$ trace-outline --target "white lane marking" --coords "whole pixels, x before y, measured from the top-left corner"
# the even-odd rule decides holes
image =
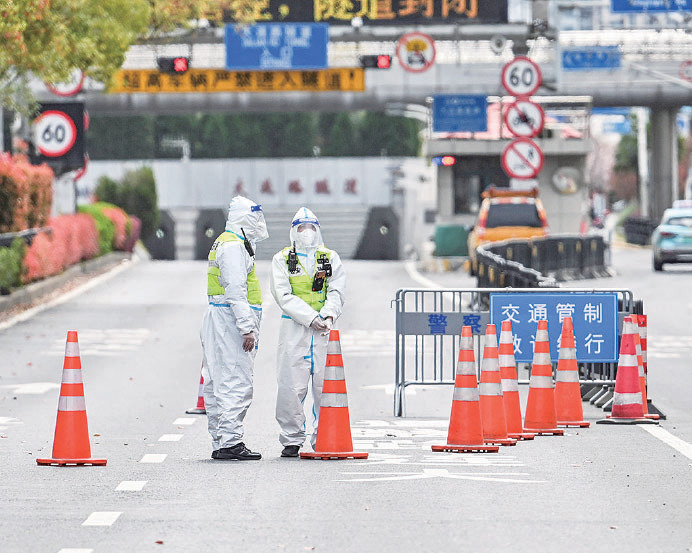
[[[482,473],[478,474],[468,473],[451,473],[446,469],[423,469],[423,472],[401,473],[373,472],[344,472],[343,475],[354,475],[356,476],[369,475],[373,477],[369,478],[357,478],[338,481],[350,482],[391,481],[416,480],[423,479],[440,478],[481,481],[490,482],[520,483],[543,483],[546,481],[538,480],[528,480],[516,478],[507,478],[503,476],[528,476],[528,473],[498,473],[501,477],[494,477],[493,473]]]
[[[91,279],[87,282],[60,296],[52,300],[29,309],[5,321],[0,323],[0,330],[4,330],[11,327],[20,322],[25,321],[37,314],[45,310],[66,302],[91,289],[101,285],[129,267],[133,263],[138,262],[138,258],[135,256],[128,261],[125,260],[107,272]]]
[[[426,278],[421,275],[418,271],[415,265],[415,261],[407,261],[405,264],[405,268],[407,272],[411,279],[420,284],[425,288],[438,289],[444,288],[444,286],[441,286],[433,281]]]
[[[165,442],[173,442],[178,441],[184,436],[181,434],[163,434],[158,440],[158,441]]]
[[[145,454],[139,462],[142,463],[162,463],[166,458],[168,454]]]
[[[400,454],[384,453],[373,452],[369,454],[368,460],[354,462],[349,464],[360,466],[383,465],[410,466],[439,466],[446,465],[450,466],[487,467],[522,467],[527,466],[511,456],[499,456],[495,454],[477,454],[465,456],[457,453],[436,453],[425,457],[420,461],[414,461],[412,457]]]
[[[146,485],[147,481],[123,481],[114,489],[117,491],[141,491],[145,485]]]
[[[113,356],[124,352],[136,350],[151,337],[151,330],[144,328],[131,328],[127,329],[83,329],[78,332],[81,346],[80,350],[81,356]],[[41,352],[43,355],[60,356],[64,354],[65,346],[63,337],[54,340],[50,348]]]
[[[60,388],[60,384],[45,382],[36,382],[34,383],[30,383],[11,385],[6,385],[0,386],[0,388],[12,389],[12,393],[20,395],[23,394],[43,394],[51,390]]]
[[[642,428],[658,439],[665,443],[679,452],[692,461],[692,444],[685,441],[672,434],[660,426],[650,425],[641,425]]]
[[[192,418],[177,418],[172,424],[185,426],[194,424],[194,422],[198,419]]]
[[[364,390],[383,390],[386,395],[393,396],[395,388],[395,384],[383,384],[381,385],[369,385],[360,387]],[[406,393],[410,396],[417,395],[414,387],[409,387]]]
[[[92,512],[89,516],[82,524],[84,526],[111,526],[118,518],[123,512]]]
[[[59,553],[92,553],[94,549],[73,548],[62,548],[62,549],[57,552]]]
[[[19,419],[11,417],[0,417],[0,424],[7,425],[23,424],[21,423],[23,422]]]

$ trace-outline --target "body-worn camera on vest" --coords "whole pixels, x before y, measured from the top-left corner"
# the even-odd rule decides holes
[[[325,254],[321,254],[317,259],[318,271],[321,270],[325,272],[326,277],[332,277],[332,267],[327,256]]]
[[[314,292],[318,292],[322,290],[324,286],[325,279],[327,275],[325,270],[318,270],[315,274],[313,281],[312,290]]]

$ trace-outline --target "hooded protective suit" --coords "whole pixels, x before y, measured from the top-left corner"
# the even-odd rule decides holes
[[[317,420],[320,406],[328,341],[328,329],[341,314],[344,302],[346,278],[339,255],[335,251],[324,248],[318,220],[308,208],[300,208],[293,219],[290,234],[291,246],[279,252],[273,257],[270,282],[272,294],[283,313],[280,327],[277,362],[278,393],[277,397],[276,418],[281,428],[280,443],[285,446],[293,445],[302,446],[306,436],[303,402],[307,394],[308,385],[312,380],[314,431],[311,440],[313,448],[316,440]],[[326,274],[322,290],[313,292],[315,273],[324,269]],[[289,262],[294,246],[297,262],[292,273],[289,269]]]
[[[261,207],[247,198],[235,196],[229,206],[226,230],[215,241],[209,254],[207,290],[209,305],[204,316],[200,335],[203,349],[204,398],[213,449],[231,447],[241,442],[243,437],[243,420],[252,400],[253,390],[253,368],[261,320],[261,291],[255,271],[254,257],[249,254],[243,242],[243,231],[254,251],[255,242],[268,238],[268,234]]]

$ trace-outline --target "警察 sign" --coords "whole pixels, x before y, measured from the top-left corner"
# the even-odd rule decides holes
[[[617,294],[610,292],[584,293],[573,292],[571,293],[551,293],[547,294],[533,293],[490,294],[490,322],[496,324],[499,333],[502,322],[508,320],[512,323],[515,358],[518,362],[532,362],[536,330],[539,320],[548,320],[551,359],[554,363],[558,360],[559,344],[563,318],[572,316],[578,362],[614,362],[618,359],[617,345],[618,325]]]

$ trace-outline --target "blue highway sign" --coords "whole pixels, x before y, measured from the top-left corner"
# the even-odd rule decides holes
[[[618,319],[617,314],[617,294],[608,292],[598,293],[513,293],[507,294],[499,293],[490,295],[490,321],[497,326],[498,335],[503,321],[511,320],[514,337],[515,359],[519,362],[532,362],[536,330],[539,320],[547,320],[548,324],[551,356],[552,361],[558,361],[559,343],[563,319],[567,316],[572,316],[577,354],[577,359],[581,362],[611,362],[618,359],[617,344]]]
[[[239,28],[232,24],[227,24],[225,30],[226,68],[232,70],[318,69],[327,68],[328,23],[262,23]]]
[[[441,94],[433,96],[433,132],[487,132],[487,97],[474,95]]]
[[[596,47],[573,48],[563,49],[562,54],[562,68],[567,71],[582,70],[607,70],[620,68],[621,64],[621,54],[618,46],[594,46]]]
[[[611,0],[611,12],[616,13],[642,13],[692,11],[692,0]]]

